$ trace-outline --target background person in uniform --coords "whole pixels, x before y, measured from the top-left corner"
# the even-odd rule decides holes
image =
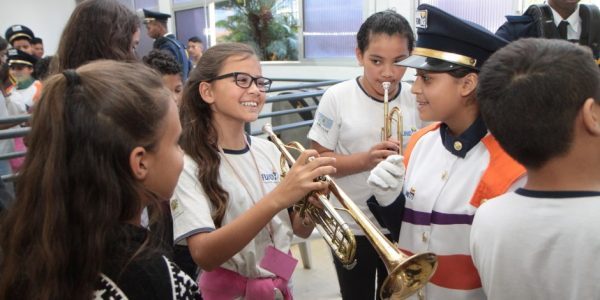
[[[407,254],[413,253],[432,252],[438,255],[438,269],[421,293],[428,299],[485,299],[479,276],[470,255],[469,244],[470,225],[477,209],[482,202],[522,185],[521,179],[525,172],[524,168],[507,155],[489,132],[480,114],[475,92],[479,81],[479,70],[491,54],[508,43],[479,25],[458,18],[430,5],[423,4],[418,6],[417,17],[417,31],[419,38],[411,56],[397,64],[417,69],[417,77],[411,91],[416,95],[420,118],[425,121],[439,121],[413,134],[404,155],[404,165],[400,155],[393,155],[377,165],[371,172],[368,181],[375,194],[380,196],[375,198],[382,207],[379,211],[390,228],[401,224],[398,244],[400,249]]]
[[[478,96],[483,117],[491,132],[508,153],[527,168],[528,179],[524,187],[488,201],[479,208],[473,222],[470,242],[474,262],[479,272],[488,299],[597,299],[600,294],[600,261],[596,258],[600,245],[600,219],[598,215],[600,208],[600,73],[588,49],[561,41],[552,40],[524,39],[511,44],[493,55],[486,63],[481,72]]]
[[[184,45],[180,41],[176,39],[175,35],[167,31],[167,20],[172,16],[168,14],[143,9],[144,19],[144,23],[146,26],[148,35],[155,40],[153,44],[153,48],[169,52],[176,60],[180,65],[182,70],[182,74],[184,82],[187,80],[191,67],[191,63],[189,59]]]
[[[44,48],[43,41],[42,39],[38,37],[34,37],[31,41],[32,51],[32,55],[33,55],[39,59],[43,58],[44,56]]]
[[[188,52],[190,59],[192,62],[194,67],[197,65],[202,55],[204,48],[202,40],[199,37],[195,36],[188,39]]]
[[[6,40],[8,41],[13,48],[20,50],[29,54],[33,54],[33,49],[31,45],[31,40],[35,37],[33,31],[27,27],[23,25],[12,25],[6,30],[5,35]]]
[[[579,4],[579,0],[548,0],[546,4],[532,4],[522,16],[507,16],[507,21],[497,30],[496,34],[501,37],[509,41],[513,41],[520,38],[533,37],[539,37],[569,40],[591,48],[596,59],[600,59],[600,11],[597,6],[590,4]]]

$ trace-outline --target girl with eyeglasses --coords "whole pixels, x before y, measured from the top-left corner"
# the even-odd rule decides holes
[[[295,265],[289,250],[293,234],[303,237],[309,236],[315,225],[307,219],[302,219],[288,208],[311,191],[325,189],[326,183],[313,181],[317,176],[334,173],[333,158],[319,158],[315,150],[306,150],[283,179],[281,178],[280,153],[274,145],[266,140],[249,136],[244,131],[244,125],[257,119],[272,81],[262,76],[259,60],[253,50],[247,45],[236,43],[225,43],[209,48],[203,55],[184,89],[181,112],[183,130],[181,145],[185,153],[184,168],[171,203],[175,242],[179,245],[187,245],[195,262],[203,271],[198,279],[204,299],[292,299],[288,282]],[[318,157],[309,162],[308,157]]]

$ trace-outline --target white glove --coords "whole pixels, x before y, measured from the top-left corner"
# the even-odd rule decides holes
[[[372,169],[368,178],[367,182],[375,196],[378,203],[383,206],[387,206],[393,203],[400,194],[404,183],[405,167],[403,163],[403,156],[399,155],[390,155],[383,161],[379,163],[376,167]]]

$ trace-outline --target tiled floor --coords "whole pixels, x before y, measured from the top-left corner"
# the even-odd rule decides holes
[[[318,237],[307,242],[309,244],[311,255],[311,269],[304,269],[298,245],[293,245],[292,250],[293,254],[299,261],[293,276],[293,288],[295,300],[341,300],[341,296],[339,292],[339,287],[330,249],[322,238]]]

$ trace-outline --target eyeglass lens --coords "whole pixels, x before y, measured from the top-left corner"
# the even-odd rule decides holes
[[[261,77],[255,78],[248,74],[242,73],[237,73],[235,76],[235,81],[238,86],[243,88],[247,88],[250,87],[253,81],[255,82],[259,90],[264,92],[269,90],[271,84],[271,80],[267,78]]]

